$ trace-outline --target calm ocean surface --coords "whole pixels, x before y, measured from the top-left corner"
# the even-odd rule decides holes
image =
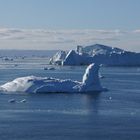
[[[6,94],[0,93],[0,140],[69,140],[140,140],[140,67],[102,67],[100,71],[105,78],[101,79],[101,82],[103,86],[109,89],[109,91],[100,93],[80,94],[72,93],[74,94],[30,94],[12,93]],[[86,67],[85,66],[79,67],[56,67],[56,70],[44,70],[43,67],[51,67],[46,65],[47,59],[43,58],[35,58],[31,59],[19,59],[12,61],[0,61],[0,85],[11,80],[18,77],[31,75],[40,76],[56,77],[57,78],[66,79],[81,80]],[[16,99],[18,103],[10,103],[7,101],[11,99]],[[24,99],[26,99],[25,103],[19,102]]]

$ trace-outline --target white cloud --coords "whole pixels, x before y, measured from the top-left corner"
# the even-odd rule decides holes
[[[4,28],[0,28],[0,48],[4,48],[25,49],[68,49],[75,48],[76,45],[87,45],[97,43],[112,45],[116,47],[123,47],[121,43],[122,41],[123,43],[125,39],[127,43],[128,46],[130,40],[132,42],[131,38],[134,38],[134,33],[140,33],[140,30],[130,31],[124,31],[116,29],[117,30],[102,30],[86,29],[82,29],[76,30],[78,29],[68,30],[59,30],[39,29],[24,29]],[[140,44],[140,41],[137,40],[137,43]]]
[[[22,40],[20,39],[27,40],[25,39],[30,40],[28,39],[32,40],[37,39],[42,41],[43,40],[50,41],[48,42],[58,41],[58,42],[63,40],[64,41],[68,42],[68,40],[73,40],[72,43],[74,40],[77,41],[77,39],[83,40],[81,39],[87,40],[92,37],[92,38],[96,38],[100,40],[101,39],[105,36],[107,36],[106,39],[109,37],[110,38],[115,38],[121,35],[122,33],[120,31],[116,30],[85,30],[56,30],[38,29],[15,29],[1,28],[0,31],[0,39],[11,40]]]
[[[132,31],[135,33],[140,33],[140,29],[138,29],[136,30]]]

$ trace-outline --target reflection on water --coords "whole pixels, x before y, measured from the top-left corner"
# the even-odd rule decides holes
[[[81,103],[82,101],[83,105],[87,111],[89,115],[90,114],[94,114],[93,113],[97,114],[98,112],[98,107],[100,100],[100,94],[102,93],[98,92],[95,92],[97,93],[93,92],[95,93],[83,94],[81,98]]]

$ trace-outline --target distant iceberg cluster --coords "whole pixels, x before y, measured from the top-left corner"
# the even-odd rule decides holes
[[[135,66],[140,65],[140,53],[131,52],[127,51],[117,48],[115,48],[99,44],[94,44],[96,45],[87,46],[85,47],[79,46],[78,45],[76,50],[71,50],[67,52],[65,51],[60,51],[55,54],[50,60],[50,64],[63,65],[88,65],[92,63],[96,63],[101,64],[108,66]]]
[[[88,66],[83,77],[83,78],[82,82],[74,81],[68,79],[64,80],[54,78],[42,77],[30,76],[18,78],[12,81],[0,86],[0,90],[4,92],[17,92],[36,93],[63,93],[61,92],[67,93],[88,92],[99,91],[103,91],[106,89],[101,86],[99,77],[98,73],[99,69],[99,65],[97,64],[92,64]]]

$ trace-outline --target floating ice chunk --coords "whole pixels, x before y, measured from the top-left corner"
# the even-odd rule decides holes
[[[26,101],[26,99],[24,99],[19,102],[21,103],[25,103]]]
[[[49,67],[45,67],[44,70],[55,70],[55,68],[53,67],[47,68]]]
[[[64,93],[69,92],[69,93],[76,92],[87,92],[98,91],[102,91],[105,89],[103,88],[102,88],[98,74],[99,66],[98,64],[92,64],[88,66],[83,77],[83,78],[82,82],[75,81],[67,79],[65,80],[58,79],[54,78],[42,77],[30,76],[18,78],[1,86],[0,87],[1,90],[7,92],[18,92],[37,93],[47,93],[66,92]]]
[[[11,99],[7,101],[10,103],[15,103],[17,101],[15,99]]]

